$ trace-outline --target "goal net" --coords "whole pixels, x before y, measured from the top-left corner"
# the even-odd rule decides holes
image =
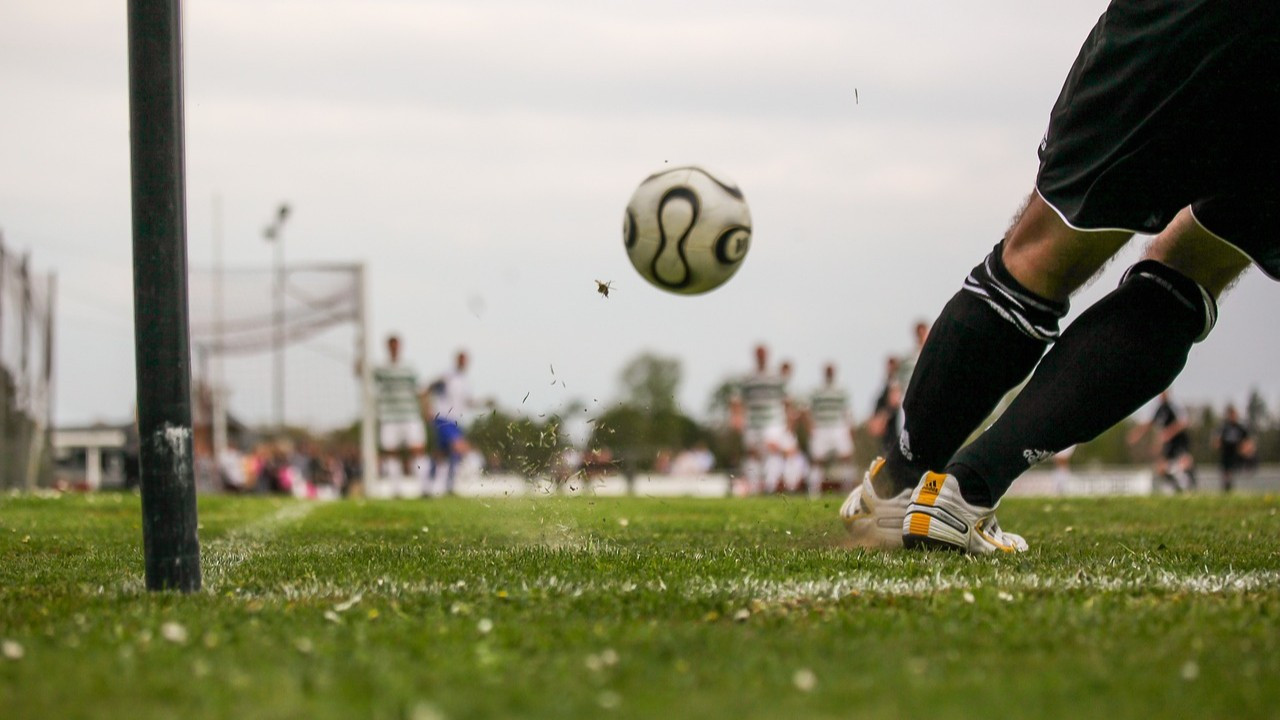
[[[338,450],[356,452],[365,468],[373,452],[369,366],[367,359],[365,272],[362,264],[295,264],[278,271],[272,268],[191,268],[188,288],[193,370],[193,438],[197,457],[220,459],[228,449],[250,452],[255,444],[288,433],[322,436],[360,428],[352,447]]]

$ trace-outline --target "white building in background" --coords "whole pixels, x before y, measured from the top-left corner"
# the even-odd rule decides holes
[[[131,426],[96,425],[88,427],[55,429],[52,433],[55,467],[55,485],[94,491],[106,488],[124,488],[136,484],[136,456],[137,449],[130,442]]]

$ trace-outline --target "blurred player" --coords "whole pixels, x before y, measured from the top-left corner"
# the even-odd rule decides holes
[[[847,393],[835,384],[835,365],[828,363],[823,368],[823,385],[811,394],[807,416],[809,425],[809,457],[811,465],[809,476],[809,488],[811,497],[817,495],[825,483],[836,482],[847,491],[851,489],[855,473],[853,467],[854,444],[853,439],[853,420]]]
[[[1254,456],[1254,444],[1249,431],[1239,420],[1239,413],[1233,404],[1227,404],[1224,421],[1215,434],[1212,444],[1219,453],[1223,493],[1229,493],[1233,488],[1236,474],[1249,465]]]
[[[1173,401],[1171,393],[1166,390],[1160,393],[1160,401],[1151,419],[1147,422],[1134,427],[1129,433],[1128,440],[1131,445],[1136,444],[1151,428],[1157,428],[1156,439],[1159,445],[1154,475],[1176,493],[1194,489],[1197,485],[1189,431],[1190,424],[1186,409]]]
[[[453,495],[458,463],[472,449],[465,436],[462,423],[465,415],[472,407],[472,396],[466,374],[469,359],[466,351],[460,351],[455,355],[455,367],[431,385],[431,393],[434,429],[436,434],[436,446],[424,488],[426,495],[433,495],[436,491],[436,480],[441,462],[447,465],[444,491],[446,495]]]
[[[1113,0],[1088,36],[1050,114],[1034,190],[1000,243],[972,271],[934,324],[903,400],[904,430],[897,449],[873,468],[840,512],[852,534],[882,546],[942,547],[977,553],[1026,550],[1024,538],[1002,530],[994,515],[1000,499],[1027,468],[1074,444],[1090,440],[1136,411],[1178,377],[1194,344],[1206,338],[1217,320],[1217,300],[1253,261],[1274,277],[1280,277],[1280,244],[1274,231],[1280,218],[1280,156],[1274,125],[1280,114],[1280,83],[1258,79],[1275,77],[1280,5],[1242,0]],[[1136,232],[1156,236],[1141,261],[1126,271],[1117,289],[1095,303],[1059,334],[1070,296],[1102,269]],[[970,444],[960,447],[1008,391],[1031,375],[1025,386],[999,418]],[[885,529],[902,517],[898,537]]]
[[[782,464],[782,451],[787,432],[784,382],[782,376],[768,372],[768,348],[762,344],[754,348],[755,370],[740,381],[738,391],[730,402],[731,424],[742,433],[744,453],[743,474],[746,484],[743,492],[754,494],[775,489],[781,476]]]
[[[789,387],[794,375],[794,365],[789,361],[783,361],[778,369],[783,382],[785,419],[785,432],[780,443],[781,461],[780,474],[781,488],[787,492],[799,492],[801,485],[808,473],[808,459],[801,448],[798,435],[804,410],[801,404],[790,391]],[[773,486],[774,491],[778,490],[779,486]]]
[[[1074,445],[1057,453],[1053,458],[1054,469],[1052,475],[1052,481],[1055,494],[1060,496],[1069,494],[1072,474],[1071,463],[1076,447]]]
[[[923,320],[919,320],[912,326],[912,333],[914,341],[914,345],[910,352],[904,354],[899,362],[896,377],[898,386],[903,389],[908,387],[910,379],[914,372],[921,353],[929,335],[930,325]]]
[[[867,423],[868,432],[880,441],[883,453],[887,456],[888,452],[896,447],[901,423],[901,402],[903,389],[898,382],[899,370],[901,363],[898,357],[890,355],[886,360],[885,382],[874,406],[873,412]]]
[[[400,362],[400,338],[393,334],[386,339],[388,363],[373,370],[376,397],[375,402],[378,423],[379,457],[383,476],[393,478],[412,476],[425,470],[425,455],[426,435],[420,406],[417,373]],[[409,455],[409,464],[405,465],[404,454]]]

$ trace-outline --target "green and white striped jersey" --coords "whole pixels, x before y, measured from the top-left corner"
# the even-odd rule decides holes
[[[823,387],[815,390],[810,399],[810,413],[815,427],[847,427],[849,418],[849,402],[847,392],[837,387]]]
[[[422,417],[418,397],[418,384],[416,371],[398,364],[376,368],[373,372],[375,387],[377,417],[380,422],[394,422],[421,421]]]
[[[741,382],[741,394],[746,413],[746,426],[750,429],[760,430],[771,427],[785,427],[787,423],[785,404],[785,382],[781,376],[765,373],[749,375]]]

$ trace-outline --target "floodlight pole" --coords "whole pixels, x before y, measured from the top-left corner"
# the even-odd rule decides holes
[[[228,447],[228,427],[225,400],[225,364],[223,356],[223,328],[224,324],[223,285],[223,238],[222,205],[220,195],[215,194],[213,198],[213,277],[212,290],[214,314],[214,333],[213,348],[215,365],[214,376],[211,382],[212,444],[215,472],[220,473],[222,459]]]
[[[137,400],[146,583],[148,590],[198,591],[201,581],[193,460],[185,210],[181,24],[180,0],[129,0],[127,7],[131,155],[134,305]]]

